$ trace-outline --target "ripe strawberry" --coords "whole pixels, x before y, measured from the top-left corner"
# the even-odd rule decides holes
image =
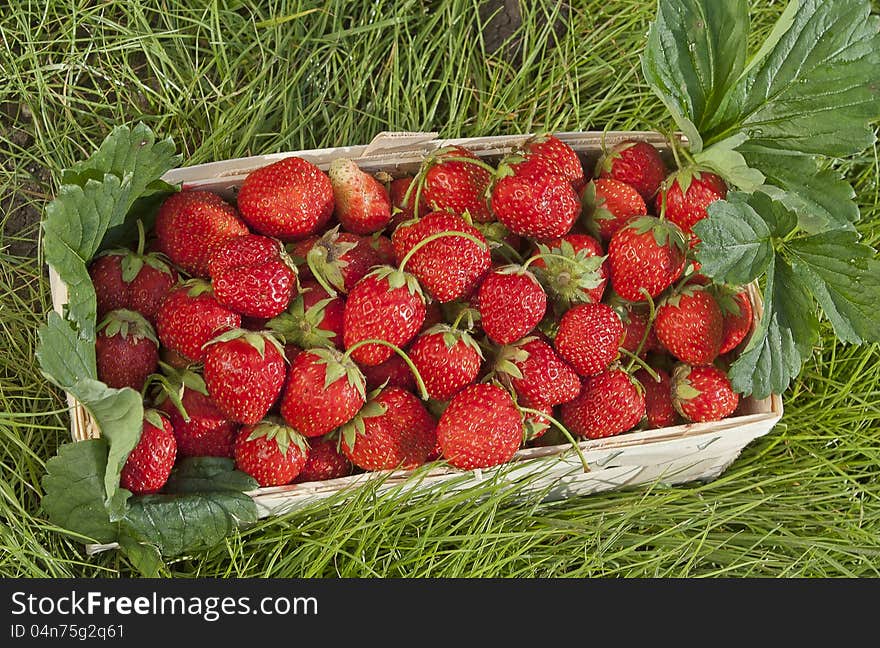
[[[747,292],[743,290],[725,288],[712,291],[721,310],[723,319],[722,334],[722,339],[719,351],[719,356],[731,351],[743,341],[751,328],[753,312],[752,305]]]
[[[560,310],[564,310],[577,303],[595,303],[601,301],[606,287],[609,270],[609,265],[598,241],[590,235],[573,233],[537,246],[539,256],[532,263],[535,269],[535,275]]]
[[[378,365],[360,367],[365,379],[367,390],[372,391],[384,386],[397,387],[410,391],[416,391],[417,383],[411,370],[402,357],[393,353],[390,358]]]
[[[532,136],[523,146],[523,156],[542,156],[550,159],[558,166],[564,178],[574,185],[583,183],[585,174],[580,160],[576,152],[569,146],[550,133]]]
[[[492,341],[498,344],[508,344],[523,337],[533,330],[545,315],[547,302],[546,294],[535,276],[521,265],[508,265],[494,270],[485,277],[478,292],[479,313],[483,330]]]
[[[243,426],[236,438],[234,448],[235,467],[255,478],[261,487],[277,486],[288,484],[299,475],[306,463],[309,452],[308,444],[303,437],[291,428],[273,419]]]
[[[386,387],[370,399],[353,420],[341,428],[342,443],[340,448],[354,465],[366,470],[412,469],[424,463],[437,442],[436,422],[416,396],[407,391],[394,387]]]
[[[655,381],[645,369],[640,369],[635,373],[635,377],[643,387],[644,391],[646,414],[648,428],[652,429],[673,426],[678,422],[678,416],[672,401],[671,379],[669,373],[662,369],[656,367],[652,369],[660,376],[660,382]]]
[[[234,328],[212,339],[206,347],[204,379],[210,394],[219,409],[231,420],[247,424],[255,424],[265,416],[276,400],[285,382],[286,368],[283,347],[268,333],[257,333]]]
[[[618,296],[630,301],[641,301],[645,299],[640,289],[646,289],[653,299],[680,277],[685,267],[687,246],[684,233],[674,224],[648,215],[631,221],[615,233],[608,245],[611,284]]]
[[[346,301],[343,317],[343,340],[347,350],[359,342],[372,339],[379,339],[400,347],[409,342],[420,331],[426,315],[425,300],[416,278],[411,274],[386,266],[380,266],[360,280],[350,292]],[[393,352],[389,347],[376,344],[365,344],[355,349],[350,355],[360,365],[377,365],[388,359]]]
[[[344,477],[352,474],[354,467],[347,457],[339,449],[339,441],[336,435],[329,435],[311,443],[306,462],[302,469],[293,482],[298,483],[317,481],[322,481]]]
[[[490,201],[491,207],[498,220],[513,233],[523,236],[541,239],[559,238],[569,232],[581,210],[579,199],[571,185],[564,177],[558,165],[547,157],[533,156],[528,158],[507,158],[499,167],[498,173],[499,177],[492,188]]]
[[[340,232],[337,226],[318,237],[310,237],[294,245],[293,255],[304,260],[305,265],[300,265],[300,276],[304,278],[311,277],[318,281],[331,296],[335,296],[335,291],[349,292],[357,282],[367,274],[371,267],[382,264],[382,258],[378,250],[373,247],[371,238],[345,232]]]
[[[312,163],[298,157],[292,156],[251,172],[245,179],[238,193],[238,207],[245,222],[258,233],[278,238],[285,241],[300,239],[318,231],[328,222],[334,211],[334,198],[333,187],[328,176]]]
[[[691,235],[693,224],[707,217],[707,206],[717,200],[725,199],[727,192],[727,186],[722,178],[715,174],[704,170],[685,168],[669,176],[655,198],[655,208],[658,215],[663,214],[670,221],[676,224],[685,232]]]
[[[624,334],[623,325],[619,317],[611,307],[602,303],[596,304],[582,304],[574,307],[565,313],[560,321],[558,331],[554,341],[554,346],[561,357],[570,364],[579,375],[586,377],[593,376],[606,371],[611,363],[618,355],[619,346]]]
[[[347,158],[337,158],[331,162],[328,173],[332,185],[335,202],[335,215],[344,229],[355,234],[368,234],[382,229],[391,221],[391,203],[387,190],[376,178],[360,169],[356,163]]]
[[[99,325],[95,345],[96,361],[98,378],[108,386],[114,388],[129,387],[138,391],[142,389],[149,375],[156,371],[158,364],[158,341],[153,328],[142,315],[134,311],[121,309],[109,312]]]
[[[442,304],[463,297],[473,290],[491,266],[491,253],[483,235],[475,228],[456,215],[446,212],[433,212],[416,221],[405,222],[395,230],[392,239],[398,264],[417,277],[429,294]],[[438,236],[442,233],[466,233],[480,242],[455,235]],[[427,240],[434,235],[439,237],[432,240]]]
[[[295,344],[304,349],[319,347],[342,347],[343,333],[343,314],[345,301],[343,297],[331,297],[316,281],[306,280],[301,283],[301,292],[291,303],[287,311],[267,322],[266,327],[279,334],[287,344]]]
[[[297,289],[297,274],[292,262],[277,240],[253,234],[229,239],[218,245],[209,260],[209,266],[215,298],[220,304],[245,316],[265,319],[274,317],[285,310]]]
[[[673,372],[672,381],[672,400],[676,410],[687,420],[693,422],[717,421],[733,414],[739,404],[739,396],[732,388],[726,373],[711,365],[697,366],[689,366],[685,364],[678,364]]]
[[[667,298],[657,309],[655,328],[659,342],[673,355],[681,361],[698,365],[711,363],[719,354],[723,333],[723,315],[714,297],[706,288],[696,285],[684,287],[679,293]]]
[[[156,493],[166,484],[175,461],[177,449],[171,425],[167,418],[154,409],[145,409],[140,439],[128,456],[120,474],[120,486],[136,494]]]
[[[476,155],[464,147],[448,147],[437,151],[423,163],[424,180],[422,198],[432,211],[449,211],[461,217],[466,211],[475,222],[487,222],[493,220],[486,198],[487,192],[492,179],[492,173]],[[462,157],[472,161],[461,161]]]
[[[583,380],[581,391],[577,398],[560,406],[561,421],[571,433],[583,437],[594,439],[616,435],[632,429],[645,415],[645,397],[640,383],[621,369],[614,369]]]
[[[202,362],[205,356],[204,345],[218,334],[241,325],[241,316],[233,311],[220,305],[216,300],[207,282],[198,279],[187,281],[169,293],[156,316],[156,330],[161,344],[168,349],[177,353],[194,362]]]
[[[656,193],[667,174],[667,169],[657,149],[648,142],[625,141],[616,145],[599,160],[596,171],[596,175],[603,178],[611,178],[630,185],[635,188],[645,201],[650,200]]]
[[[580,381],[573,368],[560,358],[549,344],[536,337],[527,337],[514,344],[502,347],[495,362],[495,370],[502,380],[509,384],[525,402],[551,406],[566,402],[576,397],[580,390]]]
[[[389,189],[390,199],[393,207],[391,221],[388,228],[392,231],[400,224],[415,217],[416,187],[410,188],[415,178],[411,176],[407,176],[394,179],[390,182]],[[423,215],[430,210],[421,194],[418,214]]]
[[[581,194],[582,212],[588,227],[597,233],[604,241],[608,241],[618,229],[625,225],[633,218],[647,214],[647,207],[641,195],[631,186],[611,178],[599,178],[587,184]]]
[[[216,194],[206,191],[183,191],[171,195],[163,202],[158,211],[155,224],[158,250],[192,276],[208,277],[208,261],[214,248],[228,238],[249,233],[246,224],[240,219],[236,210]]]
[[[361,239],[368,241],[370,246],[376,253],[378,257],[378,261],[375,265],[394,265],[396,261],[396,257],[393,243],[389,237],[375,232],[372,236]]]
[[[365,390],[363,374],[350,358],[333,349],[310,349],[298,355],[290,367],[289,378],[281,400],[281,414],[288,423],[306,437],[322,436],[351,420],[365,403]]]
[[[513,457],[523,441],[524,429],[522,417],[512,398],[504,389],[490,383],[479,383],[466,387],[453,398],[443,413],[437,425],[437,437],[444,459],[454,467],[467,470],[479,468],[486,468],[505,463]]]
[[[449,400],[459,391],[476,380],[482,363],[483,353],[476,341],[467,333],[444,324],[440,324],[420,334],[415,340],[409,350],[410,357],[420,374],[431,397],[438,400]]]

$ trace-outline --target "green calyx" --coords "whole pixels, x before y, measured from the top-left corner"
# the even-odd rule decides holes
[[[324,390],[328,389],[332,384],[341,379],[345,379],[351,386],[355,388],[362,398],[366,398],[366,385],[365,378],[361,370],[349,356],[333,348],[314,348],[305,352],[318,358],[318,364],[326,364],[325,373]]]
[[[348,265],[348,261],[343,260],[344,255],[357,248],[357,243],[349,242],[338,242],[339,234],[339,227],[338,225],[322,236],[317,240],[306,255],[306,262],[315,279],[331,297],[336,297],[337,291],[345,292],[343,276],[341,270]]]
[[[447,349],[451,349],[459,343],[461,343],[475,351],[482,360],[483,356],[483,352],[476,340],[466,331],[444,324],[438,324],[425,331],[422,335],[426,336],[433,335],[441,335],[444,343]]]
[[[492,371],[503,383],[509,383],[510,378],[522,379],[523,375],[519,367],[523,363],[528,360],[530,354],[522,347],[531,342],[538,339],[536,336],[529,336],[514,343],[502,346],[499,350],[496,356]]]
[[[196,297],[203,294],[213,294],[213,289],[211,283],[203,279],[197,278],[192,278],[181,283],[180,286],[187,289],[187,295],[191,297]]]
[[[680,227],[670,221],[650,216],[642,216],[629,222],[625,227],[632,229],[638,234],[642,235],[648,232],[652,232],[656,244],[661,247],[665,246],[678,248],[681,253],[685,254],[688,248],[687,237]]]
[[[137,249],[133,250],[126,248],[116,248],[105,251],[96,256],[121,256],[121,270],[122,280],[127,284],[131,283],[137,276],[145,265],[171,276],[173,271],[169,259],[163,254],[156,252],[144,254],[145,244],[145,233],[142,221],[138,220],[137,225],[139,237]]]
[[[684,418],[688,418],[686,414],[682,411],[681,403],[689,401],[701,395],[702,392],[693,387],[688,379],[692,368],[688,365],[683,363],[679,363],[674,368],[671,379],[671,388],[673,405],[677,412]]]
[[[163,403],[166,399],[170,400],[183,417],[189,423],[190,417],[182,401],[185,389],[191,390],[206,396],[209,395],[206,385],[202,376],[194,371],[194,365],[179,369],[160,361],[159,366],[162,372],[161,374],[151,374],[148,378],[144,388],[145,393],[151,387],[153,392],[153,401],[156,405]]]
[[[247,343],[259,352],[261,359],[265,359],[265,346],[267,342],[274,346],[279,353],[284,357],[284,350],[281,344],[270,331],[251,331],[239,328],[235,328],[224,332],[207,342],[203,346],[203,349],[213,344],[224,343],[240,339]]]
[[[601,273],[601,267],[608,256],[593,256],[586,250],[576,251],[569,241],[563,239],[557,247],[551,248],[543,244],[538,245],[539,254],[534,256],[526,262],[527,265],[539,258],[543,260],[545,267],[534,266],[534,276],[558,307],[565,309],[574,304],[590,302],[591,298],[589,292],[600,286],[604,278]]]
[[[370,344],[375,344],[387,347],[402,358],[412,373],[419,388],[419,392],[423,400],[429,400],[429,394],[420,373],[407,354],[402,349],[386,340],[378,339],[365,339],[357,342],[350,346],[343,355],[347,360],[355,350],[363,346]]]
[[[412,274],[391,266],[379,266],[369,272],[367,276],[371,276],[377,279],[385,279],[390,289],[394,290],[406,287],[411,295],[419,295],[424,301],[424,295],[417,278]]]
[[[248,437],[246,441],[251,441],[264,436],[268,440],[273,440],[277,443],[279,450],[283,456],[287,457],[289,449],[291,445],[297,447],[302,454],[306,454],[309,448],[309,444],[303,435],[276,417],[270,417],[265,420],[255,425]]]
[[[110,338],[120,334],[124,339],[138,341],[142,339],[148,339],[158,346],[159,342],[153,327],[139,312],[124,309],[110,311],[98,325],[97,330]]]
[[[309,349],[319,347],[333,347],[336,335],[331,331],[319,327],[324,318],[326,308],[335,298],[329,298],[318,301],[309,308],[305,308],[303,295],[299,294],[291,303],[286,312],[280,314],[266,323],[266,327],[278,334],[287,343],[295,344],[304,349]]]
[[[162,429],[164,421],[166,420],[164,415],[155,409],[150,408],[144,410],[144,421],[152,425],[157,428]]]
[[[340,427],[340,436],[349,448],[354,449],[358,434],[365,434],[365,419],[383,416],[387,410],[386,406],[376,401],[375,398],[381,390],[377,390],[377,392],[372,393],[370,397],[353,419]]]

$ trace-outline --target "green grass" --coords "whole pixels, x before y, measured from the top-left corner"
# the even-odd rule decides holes
[[[485,50],[477,2],[376,2],[215,2],[197,11],[181,0],[167,0],[159,11],[138,0],[102,3],[18,0],[0,19],[0,109],[0,224],[0,574],[7,576],[131,576],[132,568],[115,552],[87,558],[78,542],[57,532],[39,511],[44,463],[69,436],[63,398],[41,376],[34,360],[35,330],[49,307],[48,281],[38,248],[39,230],[32,218],[52,196],[60,170],[90,153],[115,124],[144,120],[162,136],[172,136],[189,164],[253,154],[367,142],[380,130],[436,130],[448,137],[553,130],[669,128],[659,101],[646,88],[637,63],[654,5],[623,0],[585,0],[563,17],[527,8],[517,54]],[[435,493],[402,501],[373,497],[369,490],[347,505],[325,506],[262,522],[211,551],[170,561],[164,573],[175,576],[878,576],[880,550],[880,349],[837,345],[826,326],[820,346],[785,399],[785,419],[772,433],[754,442],[718,480],[708,484],[646,488],[541,504],[536,497],[520,499],[496,485],[442,499]],[[880,166],[876,148],[843,165],[863,210],[860,229],[869,244],[880,243]],[[766,31],[785,3],[754,2],[756,29]]]

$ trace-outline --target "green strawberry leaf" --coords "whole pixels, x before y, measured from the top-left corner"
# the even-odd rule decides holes
[[[231,491],[242,492],[253,490],[259,487],[258,481],[245,473],[235,469],[234,461],[230,458],[220,457],[186,457],[178,460],[163,490],[167,494]]]
[[[719,175],[729,184],[747,192],[752,192],[759,188],[765,181],[765,176],[757,169],[750,167],[745,157],[736,148],[742,145],[746,140],[745,134],[739,134],[712,145],[693,156],[695,161],[699,166],[707,168]]]
[[[158,578],[160,569],[164,566],[159,549],[154,544],[140,542],[129,535],[122,533],[118,540],[121,549],[133,567],[145,578]]]

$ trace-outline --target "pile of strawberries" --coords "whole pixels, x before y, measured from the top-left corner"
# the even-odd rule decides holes
[[[523,444],[536,444],[551,426],[567,438],[597,438],[688,421],[714,421],[733,414],[739,403],[724,370],[751,327],[751,303],[743,288],[711,285],[692,258],[693,224],[706,216],[706,205],[727,195],[724,181],[706,170],[685,167],[670,174],[658,151],[646,142],[623,142],[605,153],[590,181],[576,152],[555,136],[536,136],[494,166],[463,147],[440,149],[424,160],[415,177],[370,176],[349,159],[335,159],[326,173],[304,159],[292,156],[250,173],[232,205],[214,193],[185,189],[164,200],[150,237],[142,229],[137,249],[107,250],[90,264],[100,321],[96,349],[99,378],[112,387],[133,387],[145,396],[143,435],[123,466],[122,486],[138,494],[161,491],[178,456],[224,456],[265,486],[343,477],[359,470],[410,469],[438,458],[460,469],[488,468],[509,461]]]

